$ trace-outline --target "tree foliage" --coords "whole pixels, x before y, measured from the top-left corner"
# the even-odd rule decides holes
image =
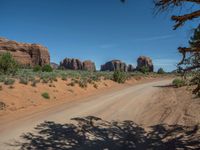
[[[178,68],[181,68],[184,76],[186,79],[187,74],[192,75],[192,79],[190,80],[190,84],[193,85],[197,85],[195,89],[194,88],[193,93],[199,95],[200,97],[200,75],[199,71],[200,67],[200,25],[198,25],[194,31],[194,35],[190,38],[188,47],[179,47],[178,50],[182,55],[182,60],[178,63]],[[193,9],[195,8],[199,8],[200,4],[200,0],[154,0],[154,2],[157,13],[165,12],[173,9],[178,8],[182,9],[183,14],[179,15],[172,15],[171,18],[175,23],[174,28],[174,30],[184,25],[185,23],[195,19],[199,19],[200,15],[200,9]],[[187,5],[190,4],[193,6],[192,9],[187,9],[186,5]]]
[[[14,59],[10,53],[3,53],[0,57],[0,74],[13,74],[11,75],[15,74],[18,69],[19,65],[18,64]]]
[[[43,72],[52,72],[53,70],[53,68],[48,64],[47,64],[43,66],[42,69]]]
[[[162,69],[164,68],[159,68],[157,72],[159,74],[164,74],[166,72]]]
[[[113,79],[114,81],[119,83],[123,83],[127,80],[127,76],[125,72],[119,71],[115,71],[113,74]]]

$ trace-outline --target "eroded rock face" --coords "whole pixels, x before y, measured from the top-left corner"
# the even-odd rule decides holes
[[[126,63],[123,62],[119,60],[112,60],[108,62],[107,62],[103,65],[101,65],[101,71],[122,71],[127,72],[127,68],[128,70]]]
[[[96,69],[94,62],[93,62],[89,60],[83,61],[82,63],[79,59],[71,58],[66,58],[60,63],[60,67],[64,68],[64,69],[79,70],[95,71]]]
[[[53,69],[58,69],[59,67],[59,65],[53,62],[50,63],[50,64]]]
[[[129,64],[127,68],[129,68],[127,70],[129,71],[127,72],[132,72],[136,69],[132,66],[134,65]]]
[[[8,52],[12,55],[14,59],[22,65],[27,66],[33,66],[38,65],[42,66],[50,63],[50,57],[49,52],[47,48],[41,45],[37,44],[33,44],[21,43],[3,38],[0,38],[0,55],[3,53]]]
[[[144,67],[150,68],[148,69],[150,70],[148,71],[153,72],[154,67],[152,62],[151,58],[144,56],[140,56],[137,60],[137,70],[141,70],[143,66]]]
[[[66,69],[77,70],[82,70],[83,66],[82,67],[82,62],[78,59],[71,58],[73,59],[69,58],[65,58],[61,63],[60,61],[60,66]]]
[[[89,60],[87,60],[83,62],[83,70],[92,71],[96,71],[95,63]]]

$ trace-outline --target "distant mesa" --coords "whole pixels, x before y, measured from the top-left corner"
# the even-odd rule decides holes
[[[143,67],[147,67],[149,70],[149,72],[153,72],[154,68],[151,58],[144,56],[140,56],[137,60],[137,70],[140,71]]]
[[[50,64],[50,55],[48,50],[49,49],[39,44],[34,44],[22,43],[0,37],[0,55],[6,52],[9,52],[18,63],[24,66],[28,66],[32,67],[37,65],[44,66],[45,64],[49,64],[55,69],[61,68],[66,69],[77,70],[96,71],[96,68],[95,63],[90,60],[80,61],[79,59],[71,58],[65,58],[62,62],[61,60],[60,65],[53,63]],[[142,67],[147,67],[150,72],[153,72],[154,67],[151,58],[144,56],[140,56],[137,60],[137,65],[136,69],[130,64],[128,65],[120,60],[113,60],[109,61],[102,65],[101,66],[101,71],[117,71],[132,72],[136,70],[141,71]]]
[[[89,60],[87,60],[83,62],[83,70],[92,71],[96,71],[96,68],[95,63]]]
[[[123,62],[119,60],[112,60],[108,62],[107,62],[103,65],[101,65],[101,71],[122,71],[127,72],[128,70],[126,63]]]
[[[134,69],[133,65],[129,64],[128,67],[127,71],[130,72],[131,72],[135,71],[135,67]]]
[[[46,64],[50,64],[50,56],[49,52],[47,48],[43,46],[38,44],[34,44],[22,43],[10,40],[4,38],[0,38],[0,55],[3,53],[7,52],[11,53],[11,54],[16,61],[20,64],[26,66],[33,66],[38,65],[43,66]]]
[[[52,62],[50,64],[53,69],[58,69],[59,67],[60,66],[56,63]]]
[[[89,60],[83,61],[83,62],[78,59],[72,58],[65,58],[64,60],[60,62],[60,67],[65,69],[76,70],[81,70],[92,71],[96,71],[95,63]]]

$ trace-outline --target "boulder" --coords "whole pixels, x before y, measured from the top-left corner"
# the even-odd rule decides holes
[[[151,58],[144,56],[140,56],[137,60],[137,69],[139,72],[142,68],[143,67],[147,67],[149,70],[149,72],[153,72],[154,68]]]
[[[9,52],[18,63],[24,66],[33,66],[38,65],[43,66],[50,63],[50,56],[49,52],[47,48],[41,45],[37,44],[20,43],[15,41],[9,40],[4,38],[0,38],[0,56],[2,53]]]
[[[123,62],[119,60],[112,60],[108,62],[107,62],[103,65],[101,65],[101,71],[122,71],[127,72],[127,68],[128,70],[126,63]]]
[[[60,61],[60,67],[64,68],[65,69],[78,70],[82,70],[83,66],[81,61],[78,59],[71,58],[73,59],[69,58],[65,58],[61,63]]]
[[[129,64],[127,68],[128,68],[127,71],[129,72],[133,72],[135,68],[134,69],[133,65]]]
[[[95,63],[89,60],[87,60],[83,62],[83,70],[92,71],[96,71]]]

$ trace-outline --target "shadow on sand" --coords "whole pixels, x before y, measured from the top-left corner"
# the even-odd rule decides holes
[[[37,126],[35,133],[26,133],[21,136],[21,141],[18,141],[9,146],[18,146],[20,150],[64,150],[68,149],[70,150],[74,149],[85,150],[125,150],[134,149],[141,150],[152,149],[163,150],[186,149],[196,149],[200,148],[200,143],[199,126],[187,127],[176,125],[171,126],[167,125],[159,125],[153,126],[149,128],[148,132],[138,125],[131,121],[116,122],[116,121],[111,122],[105,121],[99,118],[91,116],[81,118],[73,118],[74,124],[61,124],[47,121]]]

